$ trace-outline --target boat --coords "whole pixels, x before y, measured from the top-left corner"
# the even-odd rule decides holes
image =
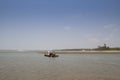
[[[43,56],[50,57],[59,57],[59,55],[50,55],[46,54]]]
[[[48,54],[44,54],[44,56],[49,57],[59,57],[59,55],[56,55],[54,51],[48,51]]]

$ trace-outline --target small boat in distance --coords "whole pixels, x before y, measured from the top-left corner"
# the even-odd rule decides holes
[[[54,51],[48,51],[48,54],[44,54],[44,56],[49,57],[59,57],[59,55],[56,55]]]

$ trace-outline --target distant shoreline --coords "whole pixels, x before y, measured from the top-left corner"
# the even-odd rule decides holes
[[[95,53],[120,53],[120,50],[103,50],[99,51],[101,50],[97,51],[96,50],[92,50],[88,51],[90,50],[82,51],[67,51],[55,50],[55,53],[58,54],[74,54],[72,53],[77,54],[83,54],[92,53],[90,54]],[[3,53],[7,53],[11,52],[9,53],[14,52],[23,53],[23,52],[27,53],[25,52],[30,52],[43,53],[43,54],[47,53],[47,50],[0,50],[1,54],[3,51]]]
[[[108,51],[110,50],[106,51],[97,51],[91,50],[93,51],[54,51],[57,53],[63,54],[61,53],[65,54],[64,53],[66,54],[67,52],[68,54],[73,53],[80,54],[84,54],[85,52],[85,54],[89,53],[93,54],[91,53],[120,53],[120,51],[114,50]]]

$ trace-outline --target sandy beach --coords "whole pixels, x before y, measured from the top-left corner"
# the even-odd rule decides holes
[[[78,54],[91,53],[91,54],[94,53],[115,53],[113,54],[118,53],[119,55],[120,51],[118,50],[106,50],[102,51],[104,50],[98,51],[93,50],[87,51],[66,51],[54,50],[56,54]],[[9,52],[13,53],[16,52],[20,52],[18,53],[26,52],[30,52],[43,53],[43,54],[48,53],[48,50],[0,50],[0,52],[6,52],[4,53]]]
[[[79,54],[84,53],[120,53],[120,51],[114,50],[108,51],[110,50],[105,50],[107,51],[54,51],[57,53],[61,53],[59,54],[66,53],[75,53]]]

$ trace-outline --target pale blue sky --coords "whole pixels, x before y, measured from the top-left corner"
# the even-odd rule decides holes
[[[105,43],[112,47],[120,47],[120,0],[0,0],[0,49],[37,49],[42,50],[51,49],[82,48],[95,48],[99,45],[103,45]]]

